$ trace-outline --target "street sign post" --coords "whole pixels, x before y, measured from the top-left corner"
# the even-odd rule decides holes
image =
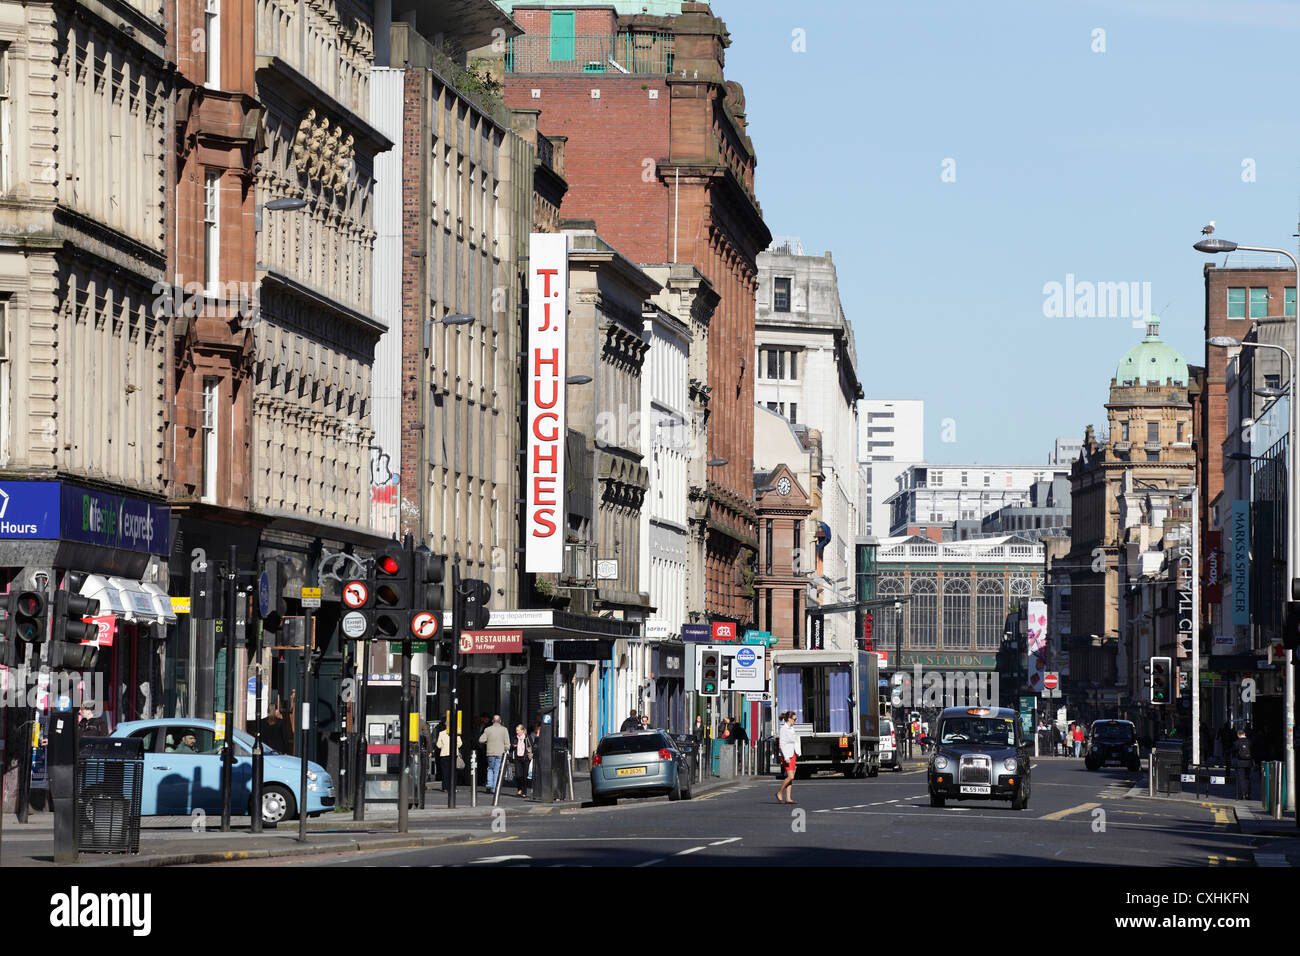
[[[304,608],[320,608],[322,605],[322,589],[318,587],[303,587],[301,590],[301,603]]]

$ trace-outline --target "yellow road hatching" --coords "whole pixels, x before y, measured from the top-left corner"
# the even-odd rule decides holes
[[[1060,820],[1068,816],[1078,813],[1087,812],[1100,806],[1100,804],[1095,802],[1090,802],[1042,816],[1037,819],[1046,820]]]

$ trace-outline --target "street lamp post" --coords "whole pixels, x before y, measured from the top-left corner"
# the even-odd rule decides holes
[[[1297,372],[1294,356],[1300,353],[1300,321],[1296,321],[1296,347],[1291,353],[1281,346],[1270,343],[1247,343],[1221,335],[1206,340],[1215,347],[1245,346],[1275,348],[1287,355],[1290,372],[1290,387],[1288,437],[1287,552],[1287,583],[1283,600],[1295,600],[1297,553],[1300,548],[1300,495],[1297,491],[1297,472],[1300,468],[1300,451],[1297,447],[1297,438],[1300,434],[1300,405],[1297,401]],[[1295,754],[1294,741],[1295,719],[1295,667],[1294,652],[1288,652],[1285,666],[1284,739],[1285,779],[1286,783],[1284,801],[1287,809],[1295,810]],[[1209,238],[1193,245],[1199,251],[1213,253],[1240,250],[1268,252],[1283,255],[1290,259],[1300,281],[1300,262],[1286,250],[1241,245],[1224,240]],[[1198,685],[1200,675],[1193,675]],[[1300,812],[1296,823],[1300,827]]]

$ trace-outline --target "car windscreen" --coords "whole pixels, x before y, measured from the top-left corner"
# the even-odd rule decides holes
[[[954,744],[971,743],[1001,746],[1015,746],[1015,724],[1012,718],[961,716],[944,719],[940,726],[939,736],[942,744]]]
[[[601,740],[598,746],[597,754],[602,756],[646,752],[656,752],[661,749],[672,748],[669,741],[663,734],[635,734],[631,735],[607,737]]]
[[[1128,724],[1103,724],[1094,727],[1094,737],[1098,742],[1107,743],[1131,743],[1134,739],[1134,729]]]

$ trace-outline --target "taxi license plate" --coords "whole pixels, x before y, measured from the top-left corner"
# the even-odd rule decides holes
[[[646,771],[646,767],[642,766],[641,767],[621,768],[617,770],[617,776],[626,776],[645,775]]]
[[[964,794],[991,795],[991,786],[987,785],[962,785],[959,791]]]

